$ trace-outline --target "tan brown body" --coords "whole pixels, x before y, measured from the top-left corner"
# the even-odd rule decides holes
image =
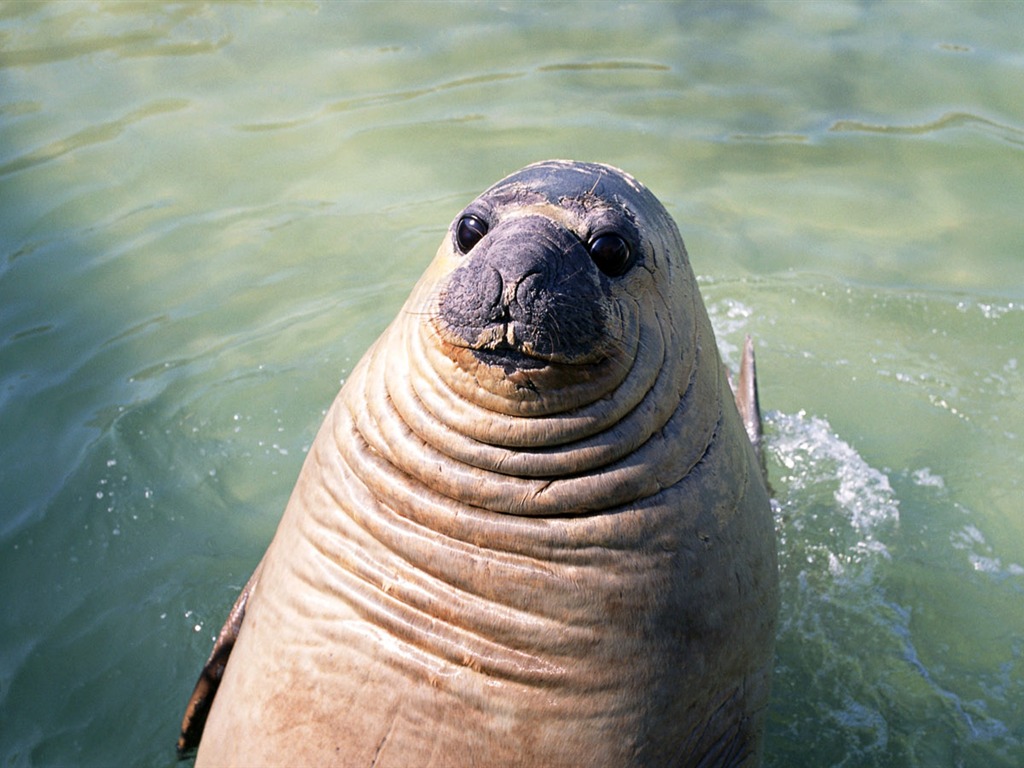
[[[730,390],[676,225],[650,192],[611,167],[554,161],[529,167],[494,186],[464,211],[400,314],[348,378],[312,446],[278,531],[249,587],[242,621],[226,628],[230,657],[202,735],[197,765],[536,766],[726,765],[756,763],[768,694],[778,596],[774,533],[765,483]],[[187,739],[194,739],[196,714],[214,695],[208,684],[186,718]]]

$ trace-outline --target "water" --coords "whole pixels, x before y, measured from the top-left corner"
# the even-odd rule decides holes
[[[1011,766],[1024,764],[1024,223],[1024,58],[1019,47],[1024,11],[1017,3],[503,5],[3,3],[0,8],[0,726],[3,765],[176,765],[172,747],[184,702],[227,607],[269,541],[307,447],[340,381],[397,309],[459,207],[499,177],[533,160],[557,156],[606,161],[627,169],[652,187],[678,220],[728,358],[748,332],[757,340],[779,534],[783,603],[766,761],[769,766]]]

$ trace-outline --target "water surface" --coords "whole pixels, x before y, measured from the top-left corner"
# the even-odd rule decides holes
[[[1012,766],[1024,764],[1024,223],[1024,65],[1021,5],[1008,3],[536,4],[295,3],[265,4],[0,4],[0,602],[0,753],[6,766],[175,765],[173,745],[184,702],[227,608],[271,537],[303,456],[340,381],[398,308],[460,207],[495,180],[533,160],[567,157],[618,164],[648,184],[677,218],[726,354],[732,362],[746,332],[757,339],[780,548],[783,602],[766,758],[768,766]]]

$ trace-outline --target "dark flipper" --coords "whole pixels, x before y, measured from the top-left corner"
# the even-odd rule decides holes
[[[746,431],[753,445],[762,469],[762,474],[766,473],[762,447],[763,437],[763,432],[756,375],[756,367],[753,343],[749,335],[745,339],[738,380],[734,393],[736,403]]]
[[[179,758],[187,757],[199,744],[208,714],[245,615],[247,602],[257,585],[262,567],[262,560],[244,587],[233,605],[226,621],[215,640],[213,648],[201,672],[185,711],[177,744]]]

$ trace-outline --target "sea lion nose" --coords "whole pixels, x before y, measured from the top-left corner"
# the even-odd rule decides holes
[[[452,273],[439,302],[439,314],[449,330],[471,345],[488,348],[504,343],[541,356],[578,357],[600,338],[603,332],[602,295],[599,279],[587,252],[578,237],[555,222],[543,216],[531,216],[500,224],[489,232],[467,256],[466,262]]]

